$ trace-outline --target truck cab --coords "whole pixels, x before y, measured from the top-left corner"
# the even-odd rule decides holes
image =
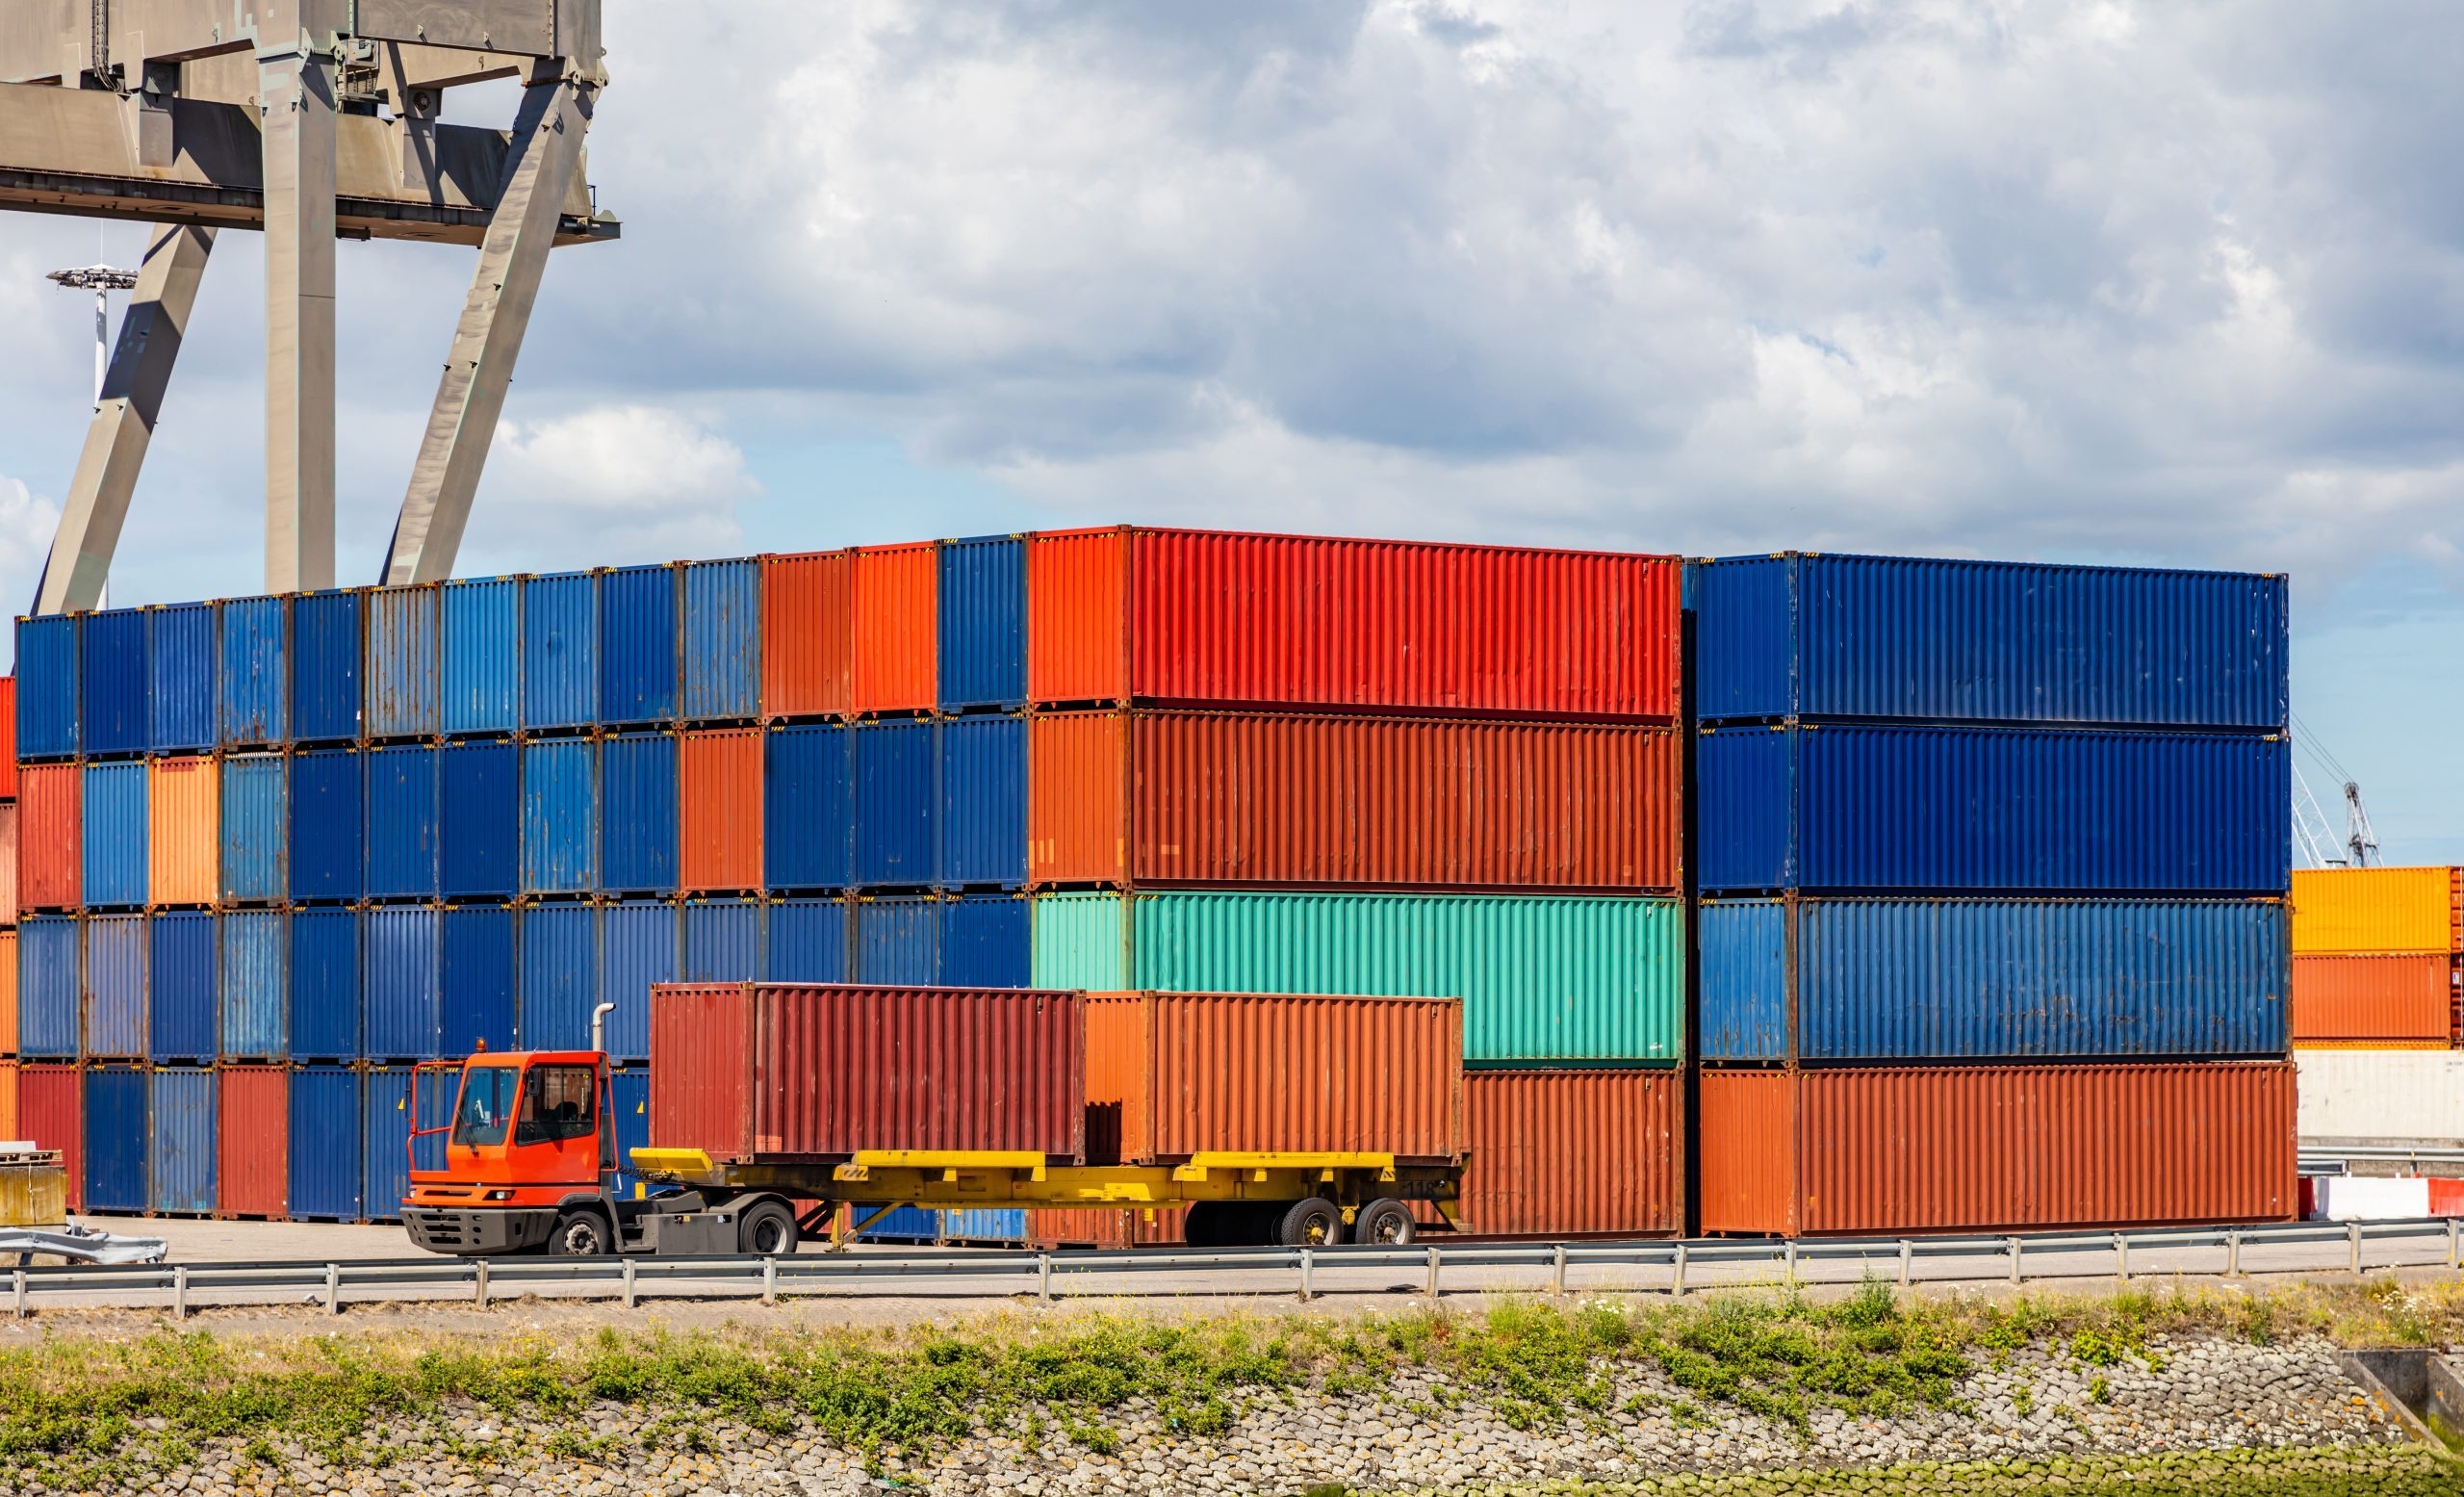
[[[411,1184],[403,1214],[410,1236],[422,1248],[445,1253],[489,1255],[545,1251],[564,1255],[596,1255],[615,1252],[614,1182],[618,1165],[613,1138],[608,1069],[603,1055],[589,1050],[480,1053],[457,1065],[461,1074],[449,1119],[428,1120],[419,1117],[414,1087]],[[442,1139],[444,1168],[419,1169],[420,1156]]]

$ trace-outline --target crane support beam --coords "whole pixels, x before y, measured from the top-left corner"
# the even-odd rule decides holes
[[[324,589],[335,585],[334,515],[336,480],[336,181],[334,73],[330,59],[295,42],[259,54],[266,246],[266,586],[274,593]]]
[[[158,229],[146,252],[67,497],[34,611],[39,615],[96,607],[215,238],[214,229],[167,224]]]
[[[504,188],[488,229],[394,533],[382,581],[388,585],[441,581],[450,575],[557,228],[557,207],[578,178],[595,90],[564,79],[526,88],[507,158]]]
[[[0,7],[0,80],[64,79],[116,66],[132,81],[142,64],[190,60],[258,47],[263,37],[290,29],[322,45],[340,37],[414,44],[433,49],[569,58],[591,69],[591,80],[602,84],[600,6],[566,0],[352,0],[346,12],[336,8],[312,18],[321,24],[297,25],[298,0],[13,0]]]

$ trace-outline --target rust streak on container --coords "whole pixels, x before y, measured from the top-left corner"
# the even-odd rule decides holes
[[[2446,1045],[2451,1038],[2459,982],[2464,982],[2464,958],[2442,954],[2398,954],[2394,955],[2301,955],[2291,959],[2292,1030],[2295,1045],[2392,1043],[2426,1046]]]
[[[1682,1075],[1676,1068],[1629,1071],[1588,1070],[1476,1071],[1465,1075],[1469,1149],[1461,1206],[1466,1230],[1482,1235],[1539,1236],[1598,1235],[1641,1236],[1678,1234],[1683,1226]]]
[[[80,830],[81,768],[74,764],[25,765],[20,772],[21,791],[19,836],[19,904],[25,908],[64,909],[79,904],[82,874]]]
[[[217,1214],[227,1216],[281,1217],[287,1213],[290,1111],[289,1070],[283,1066],[224,1064],[219,1075]]]
[[[158,905],[207,905],[218,898],[219,836],[218,808],[219,769],[211,758],[193,757],[152,761],[148,767],[149,887],[151,902]]]
[[[851,710],[853,627],[850,552],[838,551],[761,557],[762,712],[769,717],[839,716]]]
[[[680,735],[680,877],[685,891],[757,890],[762,886],[763,787],[763,736],[757,728],[691,731]]]
[[[852,708],[858,713],[930,710],[937,699],[937,617],[938,546],[934,542],[857,548],[854,554],[854,657]]]

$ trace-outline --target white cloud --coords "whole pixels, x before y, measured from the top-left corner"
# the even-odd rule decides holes
[[[23,481],[0,473],[0,585],[16,612],[32,607],[39,575],[59,525],[60,507],[56,501],[38,495]]]
[[[506,566],[539,569],[726,555],[742,547],[736,505],[759,492],[736,445],[684,412],[645,404],[598,405],[544,421],[500,423],[466,541],[466,551]]]

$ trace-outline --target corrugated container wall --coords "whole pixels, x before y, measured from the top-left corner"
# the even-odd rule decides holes
[[[363,941],[369,928],[398,913],[391,909],[366,912],[339,909],[314,909],[293,912],[288,923],[289,1052],[295,1060],[356,1060],[364,1051],[365,1023],[375,1011],[373,994],[363,1004]]]
[[[441,751],[441,887],[446,897],[510,899],[519,892],[521,845],[520,746],[510,741],[450,743]]]
[[[19,936],[16,928],[0,929],[0,1056],[13,1057],[20,1054],[21,988]]]
[[[1119,529],[1038,534],[1029,540],[1029,693],[1038,703],[1151,703],[1548,717],[1677,720],[1681,566],[1674,557],[1298,536]]]
[[[607,904],[601,915],[603,997],[616,1005],[606,1020],[606,1049],[619,1063],[648,1059],[650,1040],[650,989],[679,980],[679,951],[680,913],[677,905],[663,901],[640,900]]]
[[[443,1005],[442,1049],[447,1055],[463,1056],[481,1050],[502,1051],[514,1047],[517,972],[514,910],[503,906],[469,906],[446,909],[441,917]]]
[[[16,682],[14,676],[0,676],[0,800],[14,801],[18,795],[16,732]]]
[[[218,1209],[223,1216],[271,1219],[285,1216],[289,1178],[290,1072],[283,1067],[225,1065],[219,1071],[219,1128],[217,1153]]]
[[[2296,954],[2429,952],[2464,952],[2464,866],[2421,866],[2295,870],[2292,876],[2293,919],[2291,947]]]
[[[277,596],[227,600],[218,604],[218,655],[217,741],[225,748],[271,745],[285,741],[290,736],[289,600]]]
[[[678,581],[673,566],[655,565],[603,570],[599,574],[600,622],[600,720],[608,725],[667,722],[676,717],[678,658]]]
[[[1792,553],[1704,562],[1695,571],[1698,719],[1813,717],[2059,723],[2281,731],[2289,712],[2287,585],[2283,576]]]
[[[851,908],[845,900],[834,897],[782,899],[767,907],[765,922],[764,971],[771,981],[794,983],[838,983],[853,979],[849,956]]]
[[[148,764],[149,870],[149,900],[156,905],[211,905],[219,894],[219,765],[209,757],[156,759]]]
[[[886,721],[859,724],[853,732],[853,874],[858,886],[923,888],[933,883],[936,849],[934,808],[936,725],[923,721]]]
[[[789,726],[771,731],[763,741],[763,863],[765,885],[772,890],[838,889],[849,884],[851,798],[850,731],[836,724]]]
[[[519,980],[516,1012],[516,1046],[527,1049],[585,1049],[591,1047],[591,1011],[601,999],[601,908],[593,903],[533,905],[518,912]]]
[[[601,801],[599,830],[602,888],[619,893],[673,893],[678,886],[680,815],[678,740],[671,733],[613,734],[601,741]]]
[[[364,756],[352,749],[297,752],[290,756],[288,858],[292,899],[325,902],[353,901],[364,894]]]
[[[26,917],[18,928],[18,1049],[24,1056],[74,1058],[81,1052],[82,1002],[80,980],[82,927],[73,916],[38,916]]]
[[[441,850],[439,750],[424,743],[373,749],[367,756],[367,869],[365,890],[371,899],[434,899],[439,893]]]
[[[441,1055],[442,1013],[439,912],[432,907],[400,907],[367,911],[363,926],[364,1053],[371,1059],[403,1061],[435,1058]]]
[[[143,761],[88,762],[83,771],[81,820],[82,849],[81,897],[88,907],[127,907],[146,904],[150,828],[148,813],[147,767]]]
[[[78,753],[78,618],[68,615],[19,618],[16,626],[14,658],[16,753],[24,759],[64,758]]]
[[[764,734],[758,729],[721,729],[687,732],[680,737],[680,885],[685,891],[758,890],[763,880],[762,825],[764,813],[761,776]]]
[[[682,906],[680,923],[680,980],[690,983],[744,982],[761,980],[762,922],[765,907],[755,899],[710,899],[690,901]]]
[[[945,888],[1024,886],[1028,872],[1029,726],[1023,716],[985,714],[946,720],[937,726],[937,805],[933,818],[938,842],[935,882]]]
[[[681,716],[687,720],[750,719],[760,714],[761,648],[760,575],[757,563],[750,559],[685,563],[682,568]]]
[[[141,1069],[116,1066],[89,1068],[84,1080],[84,1208],[90,1211],[135,1214],[147,1209],[145,1172],[147,1136],[147,1075]]]
[[[936,985],[971,988],[1024,988],[1033,985],[1030,906],[1025,898],[1015,894],[998,893],[946,897],[937,905],[938,928],[935,944]]]
[[[597,575],[587,571],[528,577],[522,582],[522,721],[530,730],[558,730],[591,726],[599,720],[599,603]]]
[[[158,1213],[203,1216],[217,1210],[217,1075],[211,1069],[159,1068],[149,1074],[149,1138],[146,1164],[149,1208]]]
[[[206,602],[154,607],[147,610],[147,748],[156,753],[211,749],[217,742],[216,622],[214,607]]]
[[[399,1068],[368,1070],[363,1078],[362,1175],[367,1213],[371,1221],[399,1221],[403,1201],[409,1193],[411,1104],[414,1071]]]
[[[2293,1045],[2374,1045],[2445,1046],[2452,1043],[2459,981],[2464,979],[2464,959],[2444,953],[2371,955],[2302,955],[2291,963],[2292,1038]]]
[[[220,1055],[234,1058],[281,1059],[289,1055],[290,916],[276,910],[235,910],[218,915],[218,1024]]]
[[[2299,1078],[2297,1135],[2302,1144],[2454,1149],[2464,1144],[2464,1052],[2353,1048],[2303,1048],[2295,1054]]]
[[[158,913],[148,921],[146,969],[148,994],[146,1026],[147,1057],[154,1061],[212,1061],[218,1052],[218,962],[217,916],[209,910]]]
[[[852,555],[844,550],[761,557],[761,711],[770,719],[840,715],[849,710],[853,617]]]
[[[79,632],[79,752],[91,757],[136,754],[146,748],[147,717],[146,610],[132,608],[84,614]]]
[[[938,698],[937,630],[938,546],[934,542],[856,548],[852,564],[852,615],[851,710],[859,713],[931,710]]]
[[[853,902],[852,980],[872,985],[927,986],[938,983],[940,967],[937,943],[941,928],[940,902],[932,896],[865,897]]]
[[[524,672],[523,579],[511,577],[448,581],[441,588],[443,730],[448,735],[509,733],[522,726],[521,692]]]
[[[13,926],[19,918],[18,875],[19,841],[18,835],[19,807],[14,801],[0,803],[0,927]]]
[[[1025,706],[1026,541],[1022,536],[1001,535],[947,541],[938,550],[938,705],[944,712],[985,709],[1016,710]]]
[[[290,642],[292,728],[295,742],[354,741],[360,735],[362,650],[361,629],[363,591],[348,589],[303,594],[292,599],[292,630]]]
[[[1460,1204],[1467,1228],[1481,1234],[1557,1237],[1579,1235],[1657,1236],[1682,1231],[1684,1170],[1682,1076],[1673,1071],[1514,1070],[1473,1071],[1464,1077],[1468,1158]]]
[[[288,765],[281,754],[230,755],[220,760],[218,876],[222,900],[235,903],[277,902],[288,896]]]
[[[66,909],[80,905],[83,854],[81,831],[82,768],[74,763],[24,765],[20,770],[18,899],[21,910]]]
[[[598,888],[598,741],[587,737],[536,740],[522,745],[522,888],[526,894],[587,893]]]
[[[358,1221],[364,1216],[361,1172],[364,1118],[361,1072],[344,1067],[310,1066],[296,1069],[290,1077],[288,1214],[294,1219]]]
[[[367,604],[364,729],[371,738],[432,736],[439,732],[441,691],[438,584],[428,583],[376,588],[368,593]]]
[[[85,1071],[77,1066],[26,1064],[19,1068],[18,1132],[39,1149],[63,1152],[69,1210],[84,1210],[84,1173],[82,1165],[84,1123],[83,1086]]]
[[[90,916],[80,921],[84,937],[81,980],[85,1004],[83,1052],[88,1058],[142,1059],[147,1051],[145,1034],[148,1000],[146,974],[147,936],[145,916],[134,915]]]

